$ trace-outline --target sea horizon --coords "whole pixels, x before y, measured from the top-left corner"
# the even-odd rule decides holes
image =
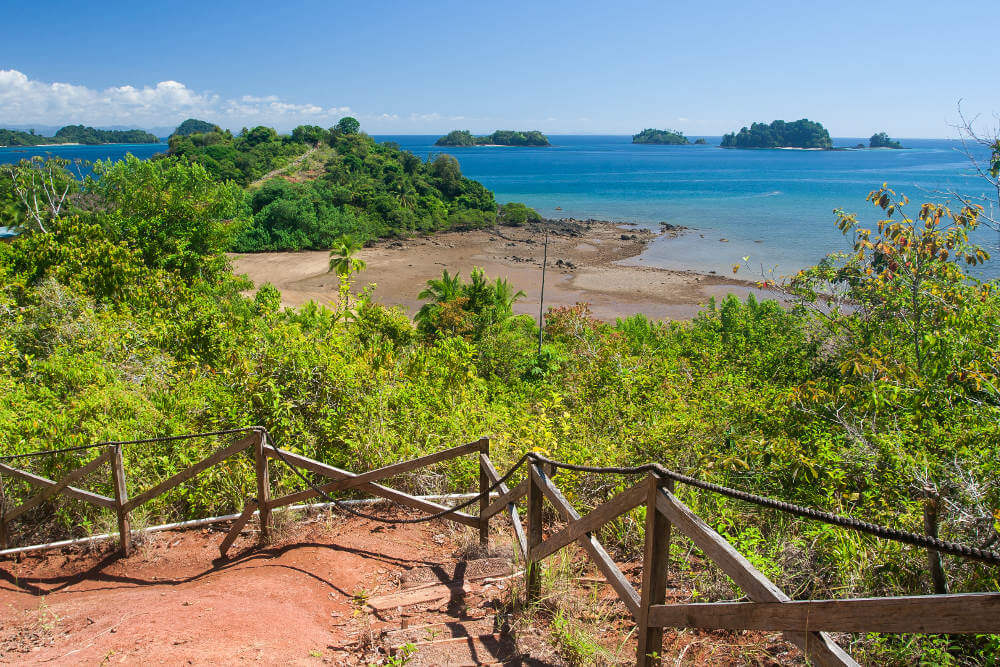
[[[835,228],[834,208],[859,213],[859,220],[875,222],[878,212],[865,202],[865,195],[885,183],[918,205],[950,189],[977,195],[984,188],[971,172],[968,160],[956,150],[962,143],[954,139],[900,139],[907,150],[875,149],[835,151],[737,150],[719,148],[720,135],[689,135],[689,139],[705,138],[707,145],[672,146],[631,144],[631,135],[550,134],[550,147],[515,147],[499,146],[443,147],[433,145],[440,134],[372,135],[377,141],[391,141],[425,159],[444,152],[457,157],[464,175],[479,181],[494,192],[498,202],[520,201],[538,210],[543,217],[612,220],[657,230],[661,222],[688,228],[676,238],[659,238],[634,262],[645,266],[702,272],[731,273],[735,264],[743,265],[741,277],[763,274],[787,275],[821,260],[828,253],[850,250],[850,242]],[[145,159],[167,150],[166,143],[154,144],[62,145],[0,148],[0,165],[35,155],[51,154],[73,160],[122,159],[128,152]],[[1000,234],[980,227],[972,237],[992,255],[1000,257]],[[1000,260],[994,258],[970,272],[979,279],[1000,278]],[[847,147],[868,141],[863,137],[834,137],[835,147]]]

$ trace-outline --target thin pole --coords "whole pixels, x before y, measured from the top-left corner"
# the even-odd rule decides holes
[[[548,233],[546,232],[545,237],[543,255],[543,262],[541,284],[541,288],[539,312],[539,324],[538,347],[538,355],[540,355],[541,351],[544,323],[543,317],[544,299],[545,277],[547,262]]]

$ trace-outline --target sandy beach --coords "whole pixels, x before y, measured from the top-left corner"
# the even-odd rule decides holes
[[[625,224],[593,221],[551,221],[545,224],[550,231],[545,292],[545,307],[589,303],[595,316],[608,321],[641,312],[655,319],[689,319],[712,297],[720,298],[731,292],[744,296],[751,292],[763,294],[750,283],[724,276],[677,271],[619,263],[636,258],[657,235]],[[367,263],[367,269],[359,275],[359,286],[376,283],[375,298],[382,303],[403,306],[411,316],[421,307],[417,295],[428,280],[440,276],[443,268],[467,278],[473,267],[482,267],[490,278],[503,277],[527,294],[514,306],[517,312],[538,316],[544,234],[538,224],[518,228],[504,227],[379,242],[357,254]],[[327,270],[329,253],[323,250],[292,253],[232,254],[235,272],[247,274],[258,286],[268,281],[279,289],[285,306],[299,306],[311,299],[324,304],[336,299],[338,278]],[[662,234],[678,234],[675,229]]]

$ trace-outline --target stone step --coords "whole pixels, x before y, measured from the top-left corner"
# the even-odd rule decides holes
[[[458,581],[479,581],[486,578],[507,576],[513,571],[509,559],[500,557],[492,557],[472,560],[432,567],[422,566],[411,569],[400,575],[400,585],[402,589],[417,587],[433,583],[443,584]]]
[[[457,637],[432,641],[424,641],[411,644],[415,650],[406,664],[415,667],[506,665],[521,664],[514,641],[510,636],[498,633],[475,636]]]
[[[490,616],[478,619],[450,619],[445,621],[412,626],[383,632],[383,642],[387,649],[394,650],[407,643],[431,642],[439,640],[486,635],[499,631],[495,617]]]

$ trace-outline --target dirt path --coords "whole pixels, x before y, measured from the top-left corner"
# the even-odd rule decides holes
[[[312,155],[317,151],[318,146],[314,146],[288,164],[280,168],[271,171],[260,178],[250,183],[249,188],[254,188],[275,177],[291,169]]]
[[[731,292],[744,296],[751,292],[762,294],[748,283],[720,276],[665,270],[641,265],[639,256],[654,236],[646,232],[614,223],[592,222],[572,225],[550,236],[545,297],[547,307],[589,302],[596,317],[609,321],[641,312],[657,319],[689,319],[712,297],[720,298]],[[443,268],[467,278],[473,267],[482,267],[490,278],[507,278],[527,295],[515,305],[515,312],[537,316],[543,251],[542,235],[538,227],[504,228],[446,233],[406,240],[381,242],[357,255],[367,263],[367,269],[358,276],[359,284],[376,283],[375,298],[382,303],[402,306],[412,316],[420,308],[417,295],[429,279],[440,277]],[[285,306],[298,306],[310,300],[325,304],[337,298],[338,277],[328,272],[328,254],[325,250],[293,253],[259,253],[232,256],[236,273],[245,273],[258,285],[268,281],[280,290]]]
[[[473,565],[496,561],[511,567],[506,557],[473,561],[478,532],[443,522],[390,525],[324,513],[296,522],[279,523],[277,538],[267,547],[257,546],[254,533],[244,533],[234,546],[231,561],[217,558],[225,528],[155,533],[129,559],[117,559],[108,543],[93,551],[67,550],[24,555],[20,561],[0,560],[0,664],[100,665],[115,664],[193,664],[342,665],[383,664],[386,655],[373,650],[389,636],[395,642],[434,639],[443,620],[480,624],[503,612],[512,588],[524,586],[518,574],[490,578]],[[554,581],[546,603],[531,614],[510,619],[516,629],[518,658],[507,665],[565,665],[557,652],[561,635],[552,626],[550,615],[553,605],[590,629],[610,664],[633,663],[634,641],[634,623],[608,585],[591,588],[597,574],[578,552],[573,559],[587,576]],[[802,664],[801,655],[774,633],[683,631],[666,633],[663,655],[678,664]],[[468,664],[465,642],[442,641],[418,649],[413,665]],[[462,596],[428,596],[428,587],[451,587],[457,572],[465,572]],[[641,573],[637,562],[618,563],[635,586]],[[509,549],[509,535],[501,531],[492,538],[498,553]],[[670,600],[691,601],[691,592],[685,587],[670,589]],[[494,665],[498,654],[483,648],[476,661]]]
[[[453,562],[463,536],[442,523],[395,526],[356,520],[328,523],[320,519],[289,528],[278,543],[264,550],[252,549],[249,535],[237,542],[232,562],[217,560],[222,532],[206,530],[159,533],[128,560],[119,560],[107,551],[25,556],[20,562],[0,561],[0,662],[98,665],[107,663],[226,664],[249,662],[269,664],[355,664],[361,637],[355,598],[396,590],[399,572],[418,566],[442,566]]]

